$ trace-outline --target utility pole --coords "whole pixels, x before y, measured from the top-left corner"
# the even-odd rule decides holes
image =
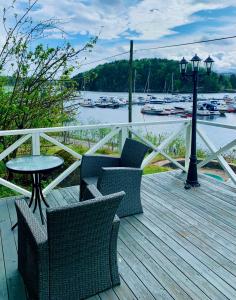
[[[133,81],[133,40],[131,40],[130,43],[130,50],[129,67],[129,90],[128,107],[128,122],[131,123],[132,121],[132,99]],[[132,133],[129,133],[129,137],[131,134]]]

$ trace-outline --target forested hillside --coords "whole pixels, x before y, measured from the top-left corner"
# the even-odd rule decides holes
[[[136,92],[166,92],[172,90],[172,75],[173,77],[173,83],[174,91],[183,92],[187,92],[191,91],[191,81],[182,81],[179,72],[179,65],[178,61],[163,59],[155,59],[146,59],[134,60],[134,80],[135,78],[134,86]],[[84,73],[80,73],[74,77],[78,83],[78,88],[81,90],[118,92],[123,92],[128,90],[128,72],[129,64],[128,60],[121,60],[110,63],[106,63]],[[227,76],[221,74],[213,73],[209,76],[203,76],[199,83],[199,92],[210,92],[231,91],[236,90],[236,75],[234,74]],[[204,74],[204,69],[201,70]]]

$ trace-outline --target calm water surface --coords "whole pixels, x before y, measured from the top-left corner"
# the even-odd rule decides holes
[[[119,123],[128,122],[128,106],[117,109],[90,108],[80,107],[78,118],[79,121],[84,124],[99,123],[103,124],[106,123]],[[199,125],[206,133],[214,144],[219,147],[236,138],[236,131],[232,130],[209,126]],[[133,118],[133,122],[145,122],[180,119],[178,116],[166,116],[144,115],[140,112],[142,106],[134,105],[132,114]],[[146,133],[148,132],[152,132],[156,134],[169,134],[178,129],[179,125],[160,125],[156,126],[143,126],[141,130]],[[225,124],[236,125],[236,113],[228,113],[224,116],[198,117],[200,119]],[[127,99],[129,94],[125,93],[119,93],[97,92],[84,92],[83,95],[86,98],[90,98],[96,101],[101,96],[111,96],[120,97]],[[203,96],[205,98],[223,98],[224,94],[218,93],[216,94],[199,94],[199,97]],[[191,103],[176,103],[177,105],[184,106],[191,106]],[[153,93],[152,95],[162,98],[167,95]],[[166,104],[167,107],[175,106],[175,103]],[[145,95],[137,93],[134,97],[143,96]],[[230,94],[229,97],[235,97],[236,94]],[[199,138],[198,143],[202,145],[202,143]]]

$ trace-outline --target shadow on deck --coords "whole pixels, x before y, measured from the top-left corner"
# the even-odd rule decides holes
[[[236,189],[206,176],[200,176],[201,187],[187,191],[183,189],[184,174],[177,172],[167,172],[153,175],[143,176],[142,189],[142,201],[144,209],[144,214],[122,219],[119,233],[118,248],[119,271],[121,278],[121,285],[89,299],[113,300],[140,299],[148,300],[155,299],[177,299],[181,300],[188,299],[236,299]],[[13,233],[10,229],[16,220],[14,204],[14,198],[0,199],[0,300],[22,300],[26,299],[24,286],[17,270],[17,230]],[[79,197],[79,187],[74,187],[54,190],[47,198],[50,206],[59,206],[78,201]]]

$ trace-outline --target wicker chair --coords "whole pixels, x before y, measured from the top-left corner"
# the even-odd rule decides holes
[[[21,200],[16,201],[16,207],[18,219],[18,268],[22,276],[28,292],[30,300],[59,300],[66,299],[75,300],[84,299],[120,283],[117,262],[117,241],[119,226],[119,219],[115,213],[125,193],[121,192],[103,197],[95,187],[88,186],[85,195],[95,199],[76,204],[63,207],[47,209],[47,226],[42,226],[31,211],[25,201]]]
[[[137,141],[130,139],[126,139],[121,155],[121,157],[115,157],[99,155],[83,155],[80,171],[80,198],[83,202],[84,193],[86,186],[91,184],[95,185],[102,194],[106,195],[120,191],[125,191],[126,194],[121,203],[117,211],[117,216],[122,217],[142,213],[143,211],[141,203],[140,191],[142,174],[141,166],[143,159],[149,148],[145,145]]]

